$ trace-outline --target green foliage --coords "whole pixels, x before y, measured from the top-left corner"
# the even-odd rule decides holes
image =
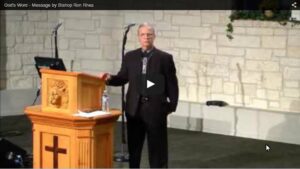
[[[279,11],[273,10],[275,11],[271,10],[269,11],[273,14],[270,16],[266,16],[265,11],[255,10],[236,10],[238,11],[233,11],[229,17],[230,19],[230,23],[227,24],[227,30],[226,28],[227,34],[226,36],[231,40],[234,37],[232,36],[233,32],[233,25],[232,23],[236,20],[251,20],[270,21],[276,21],[280,24],[284,26],[285,25],[289,22],[291,22],[293,27],[294,26],[300,23],[300,21],[295,21],[297,20],[290,19],[291,13],[291,11],[287,10],[277,10]],[[266,9],[266,8],[265,6],[264,9]],[[267,8],[267,9],[271,9],[269,8]]]
[[[231,22],[227,24],[227,30],[226,28],[227,34],[226,36],[231,40],[232,38],[233,40],[232,32],[233,34],[233,26]]]

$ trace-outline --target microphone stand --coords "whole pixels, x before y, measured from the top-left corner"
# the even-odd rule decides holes
[[[56,59],[59,58],[58,55],[58,49],[57,45],[58,47],[57,42],[57,31],[60,25],[58,25],[57,27],[56,25],[56,29],[55,27],[52,33],[52,35],[54,35],[55,50],[55,57]],[[35,104],[37,100],[40,95],[40,90],[41,90],[39,86],[39,89],[37,91],[36,96],[32,104],[32,105],[36,105]]]
[[[125,129],[125,102],[124,97],[125,89],[124,85],[122,85],[121,92],[122,92],[121,99],[122,107],[121,112],[122,110],[121,119],[121,140],[122,138],[121,151],[116,153],[115,152],[114,159],[117,162],[128,162],[129,160],[129,154],[126,152],[125,151],[126,140]],[[131,26],[127,26],[123,37],[122,50],[122,62],[124,61],[125,51],[125,47],[127,39],[127,35],[129,31],[130,27]]]
[[[55,57],[56,59],[60,57],[58,57],[58,53],[57,40],[57,30],[56,28],[53,32],[54,37],[55,49]]]
[[[62,25],[60,23],[59,25],[55,27],[52,33],[52,35],[54,35],[55,50],[55,57],[56,59],[59,58],[58,53],[57,37],[57,32],[58,28]],[[37,100],[40,95],[40,90],[41,90],[39,86],[39,89],[37,91],[36,96],[32,104],[32,105],[36,105],[35,104]]]

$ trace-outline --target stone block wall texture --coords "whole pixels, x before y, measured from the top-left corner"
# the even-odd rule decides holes
[[[289,25],[283,26],[276,22],[252,21],[234,21],[234,27],[233,40],[229,40],[226,36],[226,25],[229,21],[230,11],[191,11],[187,10],[179,11],[168,10],[164,11],[159,10],[139,11],[132,10],[126,11],[73,11],[1,11],[1,89],[28,89],[37,87],[39,80],[34,65],[33,56],[54,56],[51,34],[53,28],[58,22],[64,23],[58,32],[59,57],[63,58],[68,70],[79,71],[96,74],[102,71],[116,73],[120,67],[122,37],[124,32],[124,25],[131,23],[138,23],[149,22],[155,26],[157,36],[155,45],[159,48],[173,54],[177,70],[180,88],[180,100],[191,102],[204,102],[208,100],[224,100],[230,105],[287,112],[300,112],[300,26],[293,26]],[[126,51],[139,47],[136,35],[137,29],[136,27],[129,32]],[[119,94],[120,88],[110,88],[110,92]]]

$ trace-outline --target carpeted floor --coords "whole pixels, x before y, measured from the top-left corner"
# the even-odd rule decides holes
[[[246,168],[250,167],[263,168],[271,168],[275,167],[286,168],[300,168],[300,145],[295,145],[243,138],[206,133],[174,129],[169,129],[169,167],[174,168]],[[0,131],[3,135],[2,137],[23,148],[29,153],[32,153],[32,141],[31,124],[26,116],[7,116],[1,118]],[[121,147],[120,140],[121,136],[120,131],[121,127],[120,123],[117,123],[115,131],[115,150],[118,151]],[[141,165],[141,167],[149,168],[146,143],[145,143]],[[115,162],[113,167],[120,168],[127,168],[129,164],[125,163]],[[265,146],[267,143],[271,148],[270,152],[265,150]],[[22,134],[14,136],[20,132]]]

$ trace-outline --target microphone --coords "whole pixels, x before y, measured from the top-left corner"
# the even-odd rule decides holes
[[[62,24],[63,23],[58,23],[53,29],[52,33],[56,32]]]
[[[71,69],[71,72],[73,72],[74,60],[72,58],[71,63],[71,67],[70,65]]]
[[[127,29],[132,27],[136,25],[136,23],[132,23],[124,27],[124,29]]]

